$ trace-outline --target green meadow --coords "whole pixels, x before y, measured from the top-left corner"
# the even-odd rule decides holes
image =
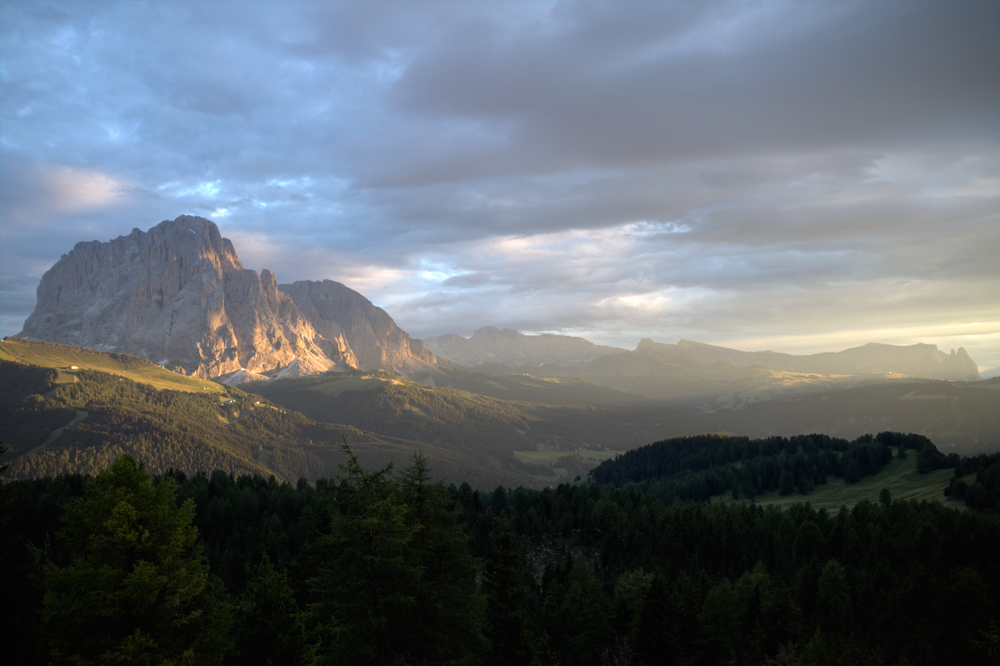
[[[552,448],[539,444],[536,451],[514,451],[513,455],[521,462],[531,464],[548,465],[561,477],[571,476],[569,470],[559,464],[560,460],[568,456],[578,459],[585,467],[592,467],[607,459],[611,458],[618,452],[614,451],[590,449],[577,449],[569,450]]]
[[[910,451],[905,459],[894,458],[885,468],[875,475],[865,477],[850,485],[841,478],[830,477],[828,482],[806,495],[795,493],[783,496],[776,491],[759,495],[753,500],[758,504],[786,507],[796,503],[808,501],[815,509],[825,508],[829,511],[837,511],[843,505],[851,507],[864,500],[878,502],[882,489],[888,489],[893,500],[926,500],[940,502],[947,506],[964,509],[965,503],[945,497],[943,493],[954,473],[953,469],[945,469],[923,474],[917,472],[917,456],[915,451]],[[713,501],[734,501],[730,494],[714,497]],[[741,497],[739,501],[746,501]]]
[[[0,359],[54,369],[58,372],[57,384],[75,383],[80,369],[101,371],[121,376],[156,388],[189,392],[210,393],[226,395],[227,387],[216,382],[185,376],[166,369],[140,357],[116,353],[110,353],[67,345],[29,341],[9,337],[0,342]]]
[[[405,382],[401,378],[385,373],[379,372],[369,373],[348,372],[344,373],[327,373],[335,378],[309,387],[310,390],[317,391],[333,397],[347,391],[357,391],[370,389],[377,385],[377,382],[387,382],[391,384],[401,385]]]

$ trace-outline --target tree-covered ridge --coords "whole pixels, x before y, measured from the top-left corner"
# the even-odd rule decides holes
[[[553,471],[526,466],[513,455],[514,451],[534,451],[539,447],[570,452],[577,448],[623,451],[648,442],[662,432],[694,434],[712,429],[713,424],[705,418],[663,406],[612,404],[606,406],[532,403],[486,396],[454,388],[424,386],[387,373],[333,372],[324,375],[245,385],[247,389],[284,408],[297,411],[316,421],[347,424],[379,435],[447,448],[478,461],[545,477],[545,484],[558,481]],[[514,383],[501,378],[513,396],[520,394]],[[461,377],[463,373],[451,373],[450,378]],[[362,375],[370,380],[359,381]]]
[[[225,401],[214,395],[160,389],[109,373],[79,368],[72,383],[57,384],[55,370],[0,360],[5,389],[0,400],[0,420],[3,424],[3,441],[11,448],[9,476],[21,478],[61,474],[68,470],[94,475],[123,453],[144,460],[151,471],[226,469],[238,474],[276,473],[286,479],[315,478],[332,474],[341,458],[337,449],[346,436],[359,443],[375,443],[375,438],[354,428],[315,423],[298,414],[277,408],[231,387]]]
[[[1000,572],[994,563],[1000,544],[1000,516],[992,509],[961,512],[933,502],[897,501],[888,496],[831,513],[798,503],[786,510],[745,502],[707,504],[663,498],[632,484],[620,489],[587,481],[538,491],[500,486],[490,492],[432,481],[426,461],[417,455],[405,469],[367,468],[348,450],[335,479],[293,485],[255,476],[169,474],[147,479],[121,458],[110,474],[136,489],[114,497],[155,496],[129,525],[152,530],[157,523],[188,520],[194,528],[208,578],[188,609],[209,619],[194,633],[148,635],[159,644],[189,652],[196,663],[261,664],[265,663],[584,664],[989,664],[1000,645],[995,619],[1000,611]],[[89,640],[66,640],[76,624],[52,622],[69,580],[86,581],[77,574],[96,564],[72,534],[102,532],[98,513],[129,534],[118,500],[105,496],[117,486],[104,475],[95,482],[76,476],[4,484],[5,525],[0,576],[6,595],[0,626],[11,630],[4,649],[17,663],[44,663],[107,634],[89,630]],[[965,459],[956,472],[973,488],[972,474],[989,479],[998,461]],[[104,559],[131,545],[116,537]],[[162,494],[173,493],[173,513],[164,513]],[[134,558],[161,568],[153,554]]]
[[[883,432],[875,436],[866,435],[851,442],[818,434],[760,439],[709,434],[700,436],[672,438],[635,449],[603,462],[589,473],[596,482],[620,486],[632,483],[640,483],[662,495],[690,500],[702,500],[730,491],[734,498],[751,498],[773,490],[785,496],[794,493],[807,494],[833,477],[853,483],[864,477],[876,474],[893,459],[893,446],[898,456],[906,456],[906,450],[916,450],[920,473],[957,465],[958,455],[947,456],[940,453],[929,439],[920,435]]]
[[[978,510],[992,510],[1000,512],[1000,453],[989,455],[979,455],[967,458],[962,458],[955,468],[955,475],[944,493],[949,496],[963,501],[971,508]]]
[[[481,452],[510,458],[514,447],[525,442],[521,436],[525,428],[523,421],[524,405],[474,395],[451,389],[435,389],[401,379],[351,383],[358,388],[332,391],[326,387],[337,388],[336,378],[357,373],[333,373],[329,375],[249,385],[250,389],[276,403],[299,412],[317,421],[348,423],[360,428],[414,441],[438,442],[446,446],[467,448],[468,443],[474,441]]]
[[[334,475],[343,457],[339,447],[346,440],[357,446],[364,464],[379,466],[393,460],[403,463],[418,446],[441,476],[466,479],[486,487],[497,483],[530,483],[531,476],[506,448],[475,447],[476,437],[462,441],[461,446],[430,441],[416,442],[406,437],[369,432],[355,426],[322,420],[318,422],[234,387],[225,387],[226,394],[166,390],[110,373],[77,368],[70,383],[60,382],[57,370],[0,360],[5,391],[0,392],[0,437],[10,449],[8,477],[27,478],[68,473],[96,474],[123,453],[141,459],[157,474],[172,468],[190,473],[220,469],[237,475],[272,474],[291,482],[301,477],[312,480]],[[495,454],[506,450],[506,459]],[[496,465],[509,459],[509,466]]]

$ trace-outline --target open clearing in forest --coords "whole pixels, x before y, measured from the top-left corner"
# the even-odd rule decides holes
[[[755,502],[759,504],[786,507],[799,502],[808,502],[816,509],[823,508],[835,512],[843,505],[851,507],[863,500],[878,502],[882,489],[887,487],[893,500],[925,500],[936,501],[955,508],[965,509],[964,503],[944,496],[943,492],[954,475],[954,469],[945,469],[923,474],[917,472],[917,451],[909,450],[905,459],[894,458],[885,468],[876,475],[864,477],[854,484],[848,484],[841,478],[829,477],[828,483],[818,487],[806,496],[798,493],[782,496],[776,491],[756,496]],[[733,501],[731,494],[713,497],[713,501]]]
[[[387,382],[391,384],[403,384],[404,382],[397,378],[376,374],[362,375],[348,374],[308,388],[312,390],[320,392],[328,395],[335,396],[343,392],[353,390],[366,390],[371,389],[377,386],[376,382]]]
[[[69,423],[62,427],[52,431],[43,443],[31,449],[24,454],[25,456],[34,454],[45,449],[53,442],[61,436],[66,428],[82,421],[89,417],[88,411],[77,409],[74,417]]]
[[[536,451],[514,451],[514,456],[523,463],[554,465],[562,458],[566,456],[574,456],[585,462],[593,463],[593,467],[607,459],[612,458],[621,451],[585,449],[553,449],[539,444]]]

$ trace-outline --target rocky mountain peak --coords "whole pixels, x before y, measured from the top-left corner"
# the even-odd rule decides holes
[[[413,339],[398,327],[389,315],[362,295],[340,283],[330,280],[317,281],[298,281],[292,284],[279,285],[278,289],[289,297],[315,328],[326,338],[342,337],[354,355],[356,366],[364,370],[385,369],[406,375],[425,371],[436,364],[436,357],[426,349],[421,341]]]
[[[243,267],[233,246],[212,221],[196,216],[182,216],[159,224],[145,232],[138,229],[108,242],[80,242],[44,275],[38,288],[36,309],[26,321],[20,337],[135,354],[204,378],[310,373],[349,367],[383,368],[401,371],[413,356],[425,364],[434,364],[435,357],[397,328],[389,316],[355,292],[341,298],[337,316],[326,321],[313,310],[305,314],[278,285],[276,275],[266,268],[259,274]],[[347,337],[351,337],[361,353],[354,353]],[[322,331],[312,324],[320,321]]]

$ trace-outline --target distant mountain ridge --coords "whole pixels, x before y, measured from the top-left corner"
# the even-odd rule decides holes
[[[641,339],[635,350],[596,345],[583,338],[557,335],[525,335],[513,330],[488,326],[478,329],[469,339],[455,334],[425,338],[424,344],[437,355],[469,368],[481,368],[494,373],[537,368],[539,372],[553,371],[562,375],[582,376],[601,383],[601,376],[657,373],[657,368],[669,366],[675,370],[699,375],[710,371],[696,367],[720,363],[737,368],[763,368],[785,372],[835,376],[858,375],[902,375],[964,381],[980,380],[978,367],[963,348],[946,353],[939,351],[935,345],[923,343],[907,346],[872,343],[838,352],[825,352],[807,355],[795,355],[770,351],[749,352],[681,339],[677,344],[658,343],[648,338]]]
[[[259,274],[243,267],[230,240],[223,238],[215,224],[201,217],[184,216],[162,222],[146,232],[136,229],[109,242],[80,242],[43,276],[37,291],[37,305],[18,337],[133,354],[202,378],[228,378],[233,383],[272,376],[299,376],[336,369],[387,369],[405,374],[434,367],[435,358],[396,326],[387,314],[355,291],[332,281],[279,286],[272,271],[265,269]]]
[[[974,381],[980,379],[978,367],[962,347],[947,354],[939,351],[935,345],[921,343],[907,346],[900,346],[872,343],[838,352],[828,352],[806,355],[794,355],[770,351],[746,352],[681,339],[676,345],[656,343],[649,339],[642,339],[635,352],[653,352],[702,364],[724,362],[738,367],[761,366],[781,371],[831,375],[886,374],[891,373],[919,377],[928,377],[964,381]]]
[[[597,345],[583,338],[553,334],[525,335],[513,329],[500,329],[487,325],[475,331],[471,337],[467,338],[454,334],[424,338],[424,344],[435,354],[470,368],[488,364],[499,364],[513,367],[524,366],[579,366],[605,355],[628,352],[621,348]]]
[[[790,383],[775,373],[795,373],[800,384],[807,375],[825,376],[828,381],[882,381],[894,375],[973,381],[980,378],[977,366],[962,348],[947,354],[926,343],[903,347],[873,343],[839,352],[798,356],[768,351],[746,352],[685,340],[670,345],[642,339],[634,351],[595,344],[583,338],[553,334],[525,335],[512,329],[480,328],[469,339],[456,335],[433,336],[423,341],[410,338],[386,312],[355,291],[335,281],[304,281],[280,285],[271,270],[245,270],[233,246],[209,219],[182,215],[145,231],[137,230],[108,242],[80,242],[43,275],[37,291],[37,305],[18,337],[137,355],[193,376],[235,382],[309,375],[332,370],[387,370],[432,383],[438,371],[436,354],[454,363],[494,374],[525,372],[577,377],[652,399],[723,397],[731,405],[763,398],[750,393]]]

